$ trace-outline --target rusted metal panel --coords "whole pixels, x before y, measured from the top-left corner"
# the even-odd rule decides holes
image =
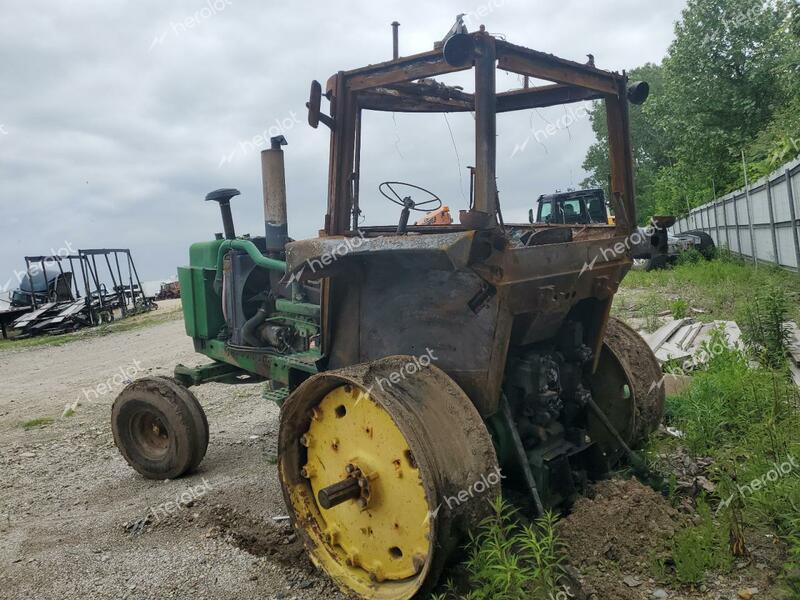
[[[425,268],[460,269],[465,268],[469,262],[474,231],[457,232],[416,236],[382,236],[371,238],[336,236],[290,242],[286,247],[286,259],[288,272],[302,280],[326,277],[332,273],[341,272],[341,264],[366,255],[375,256],[391,253],[399,259],[423,254],[428,261]]]
[[[328,369],[395,354],[418,354],[428,348],[442,352],[438,363],[468,394],[480,412],[488,416],[497,409],[508,345],[526,345],[544,340],[554,335],[567,315],[586,302],[592,340],[601,338],[594,334],[605,326],[606,307],[632,260],[625,254],[615,254],[615,246],[625,240],[611,227],[597,227],[591,237],[578,230],[578,241],[527,247],[511,242],[498,231],[469,231],[427,235],[383,236],[372,238],[349,238],[350,250],[342,254],[347,238],[339,237],[289,243],[287,250],[287,263],[294,274],[326,256],[339,256],[313,273],[313,277],[329,277],[331,291]],[[476,309],[474,299],[487,286],[497,291]],[[592,261],[605,250],[609,258]]]

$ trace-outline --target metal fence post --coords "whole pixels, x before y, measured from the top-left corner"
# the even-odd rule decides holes
[[[771,187],[771,180],[767,177],[767,197],[772,240],[774,260],[776,264],[781,265],[778,252],[777,235],[775,224],[773,202]]]
[[[757,259],[757,254],[755,244],[755,240],[751,207],[750,187],[748,177],[747,168],[744,149],[742,151],[742,164],[744,177],[745,191],[746,207],[752,256],[754,265],[757,269],[758,264]]]
[[[726,207],[727,201],[724,197],[722,201],[723,217],[723,222],[725,227],[726,241],[726,245],[728,250],[730,251],[730,235],[728,223],[727,218],[727,211]]]
[[[787,168],[785,172],[787,187],[790,212],[791,224],[795,250],[796,266],[797,271],[800,272],[800,241],[798,238],[798,226],[794,201],[794,195],[792,183],[792,175],[791,170]]]
[[[751,207],[751,198],[749,188],[749,184],[746,184],[745,189],[745,197],[747,214],[749,234],[751,245],[751,253],[754,265],[756,268],[758,264],[757,255],[755,244],[755,240]]]
[[[717,208],[718,203],[716,197],[713,204],[715,220],[716,242],[717,246],[719,246],[721,240],[720,236],[719,223],[719,218]]]
[[[736,231],[736,235],[738,247],[738,254],[743,255],[741,241],[741,235],[738,214],[737,198],[734,194],[733,199],[733,204],[735,224]]]

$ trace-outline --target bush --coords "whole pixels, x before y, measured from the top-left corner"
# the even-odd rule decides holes
[[[682,319],[688,316],[689,303],[686,300],[679,298],[672,302],[670,307],[672,315],[675,319]]]
[[[677,257],[677,264],[681,265],[692,264],[696,264],[700,262],[705,260],[705,258],[700,251],[693,247],[679,253]]]
[[[477,534],[471,540],[468,546],[469,556],[465,564],[469,577],[469,591],[463,596],[452,582],[448,582],[444,594],[433,596],[433,600],[517,600],[521,598],[544,598],[556,591],[562,571],[562,556],[555,531],[556,517],[549,513],[540,518],[532,525],[518,525],[516,511],[500,498],[493,505],[494,513],[480,524]]]
[[[785,293],[781,287],[771,286],[756,292],[755,297],[742,308],[737,319],[742,330],[742,338],[752,355],[765,366],[775,369],[783,369],[786,365],[786,356],[790,337],[790,333],[785,323],[788,318],[788,310],[789,304]]]
[[[730,499],[734,498],[741,503],[741,510],[745,524],[775,526],[785,536],[794,529],[792,519],[800,505],[800,470],[796,469],[769,484],[742,495],[739,487],[761,479],[775,467],[775,463],[782,463],[792,457],[800,461],[800,438],[796,435],[800,428],[800,396],[797,389],[783,373],[762,367],[751,367],[744,352],[729,349],[717,340],[707,345],[709,358],[704,370],[695,371],[692,387],[682,395],[667,399],[668,420],[685,433],[684,441],[693,455],[713,457],[715,466],[714,477],[720,499],[728,501],[722,508],[728,508],[726,516],[730,517]]]

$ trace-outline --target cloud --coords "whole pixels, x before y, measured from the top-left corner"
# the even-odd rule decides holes
[[[233,0],[214,14],[200,13],[209,1],[141,2],[75,0],[70,3],[31,1],[6,5],[0,27],[0,177],[3,200],[2,235],[0,239],[0,281],[22,266],[22,255],[39,253],[68,241],[78,247],[130,247],[143,279],[166,277],[187,260],[189,244],[222,229],[215,205],[202,201],[208,190],[237,186],[243,193],[232,202],[237,232],[263,233],[259,152],[238,152],[241,140],[251,140],[294,111],[303,122],[310,80],[324,81],[334,72],[385,60],[391,56],[391,20],[401,21],[400,46],[402,55],[427,50],[446,33],[458,12],[479,13],[480,2],[447,1],[433,4],[416,0],[394,4],[365,1],[268,3]],[[580,61],[591,51],[601,67],[619,70],[660,59],[672,37],[672,26],[685,2],[670,0],[653,7],[636,1],[532,3],[521,0],[494,1],[499,5],[483,19],[489,31],[505,35],[511,41]],[[400,211],[376,193],[381,180],[406,180],[432,189],[455,211],[465,205],[466,167],[474,161],[470,115],[448,115],[458,149],[457,156],[442,115],[371,115],[366,116],[362,205],[369,223],[395,223]],[[505,213],[524,215],[540,193],[577,184],[584,177],[579,165],[592,138],[588,120],[546,139],[546,149],[532,140],[513,160],[508,158],[530,128],[558,118],[560,108],[527,115],[502,115],[498,127],[499,184]],[[323,224],[327,193],[328,137],[325,127],[313,131],[304,122],[287,132],[286,160],[290,236],[313,237]],[[506,89],[519,85],[517,76],[500,74],[497,84]],[[468,79],[451,76],[443,79],[471,86]],[[191,28],[184,24],[199,15]]]

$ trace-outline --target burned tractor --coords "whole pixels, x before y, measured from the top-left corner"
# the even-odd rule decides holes
[[[287,232],[283,137],[276,137],[262,155],[265,219],[264,237],[236,237],[230,203],[237,190],[221,189],[206,196],[221,208],[225,233],[190,246],[190,265],[179,269],[186,329],[198,352],[214,360],[197,368],[176,367],[175,378],[146,377],[128,385],[111,410],[115,441],[127,461],[145,477],[175,478],[200,464],[208,443],[208,424],[189,386],[248,377],[265,380],[264,397],[281,405],[278,471],[290,516],[311,557],[343,590],[364,598],[407,599],[430,589],[462,537],[486,515],[500,479],[523,493],[534,512],[568,505],[590,481],[607,475],[659,423],[663,405],[660,368],[648,346],[630,328],[609,316],[613,296],[632,263],[628,252],[614,252],[636,228],[628,103],[644,101],[643,85],[628,83],[626,76],[561,59],[458,26],[430,51],[335,74],[323,86],[313,81],[308,105],[310,126],[330,129],[329,191],[323,231],[314,239],[290,242]],[[496,184],[496,117],[498,113],[584,101],[604,101],[609,129],[610,196],[616,224],[504,224]],[[475,142],[473,195],[456,224],[415,224],[410,212],[437,210],[442,200],[413,183],[384,182],[379,191],[398,206],[397,223],[359,228],[358,214],[378,196],[359,187],[362,114],[368,110],[423,113],[474,112]],[[495,81],[497,69],[553,83],[497,93]],[[435,82],[435,76],[467,70],[474,72],[474,94]]]

